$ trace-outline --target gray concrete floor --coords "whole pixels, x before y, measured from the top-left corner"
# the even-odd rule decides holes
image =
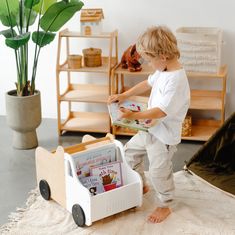
[[[6,124],[6,119],[4,116],[0,116],[0,187],[0,225],[6,223],[9,213],[15,211],[16,207],[23,207],[28,196],[28,192],[36,187],[35,162],[35,149],[27,150],[19,150],[12,148],[11,144],[12,136],[12,131]],[[44,119],[37,131],[39,143],[39,145],[49,150],[55,149],[58,145],[67,146],[80,143],[82,136],[86,133],[65,133],[62,137],[58,137],[57,132],[57,121],[54,119]],[[174,171],[178,171],[182,169],[184,162],[191,158],[198,150],[202,144],[201,142],[183,142],[178,145],[178,150],[173,159]],[[128,142],[129,137],[119,136],[117,138],[123,143]],[[104,134],[91,134],[94,136],[99,138],[104,136]]]

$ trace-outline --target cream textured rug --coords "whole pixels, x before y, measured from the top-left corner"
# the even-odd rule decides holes
[[[94,223],[89,227],[80,228],[76,226],[72,218],[71,214],[61,207],[56,203],[52,201],[46,201],[39,195],[38,190],[31,191],[25,208],[17,209],[17,213],[12,213],[9,217],[10,222],[0,227],[0,234],[31,235],[57,235],[64,234],[69,235],[76,234],[89,235],[87,234],[104,235],[136,235],[140,234],[153,235],[235,235],[235,198],[231,197],[201,181],[195,176],[193,176],[183,171],[175,173],[176,193],[176,202],[173,208],[173,213],[163,222],[159,224],[152,224],[146,221],[146,217],[155,208],[154,199],[154,193],[152,190],[144,196],[143,204],[141,208],[134,209],[123,212]]]

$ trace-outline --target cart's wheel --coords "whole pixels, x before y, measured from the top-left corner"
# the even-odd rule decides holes
[[[72,210],[72,215],[75,222],[78,226],[83,227],[85,224],[85,215],[83,210],[78,204],[74,204],[76,205],[73,205]]]
[[[42,197],[46,200],[50,200],[51,194],[49,185],[46,180],[40,180],[39,185],[40,192]]]

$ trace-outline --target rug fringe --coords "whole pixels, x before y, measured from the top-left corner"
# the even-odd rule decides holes
[[[36,200],[36,199],[39,195],[39,191],[37,187],[36,189],[31,190],[28,194],[29,194],[29,196],[26,202],[24,207],[20,208],[16,208],[16,212],[12,212],[8,217],[9,222],[1,226],[0,227],[0,234],[3,235],[9,233],[12,228],[16,226],[17,222],[21,220],[23,217],[25,212],[28,211],[31,206]]]

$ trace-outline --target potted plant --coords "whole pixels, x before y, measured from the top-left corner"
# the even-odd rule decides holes
[[[15,86],[16,84],[16,89],[6,93],[6,103],[7,123],[13,130],[13,146],[20,149],[26,149],[36,147],[38,144],[37,140],[36,129],[39,125],[41,121],[41,111],[40,92],[35,87],[35,82],[39,56],[41,49],[53,41],[56,35],[55,33],[67,22],[71,19],[73,15],[81,9],[83,5],[82,1],[76,0],[0,0],[0,22],[7,28],[0,32],[5,38],[5,44],[13,50],[16,63],[17,72]],[[32,41],[35,45],[34,54],[33,58],[29,58],[29,42]],[[34,25],[35,32],[30,32],[30,27]],[[32,66],[31,72],[33,73],[29,74],[29,67]]]

